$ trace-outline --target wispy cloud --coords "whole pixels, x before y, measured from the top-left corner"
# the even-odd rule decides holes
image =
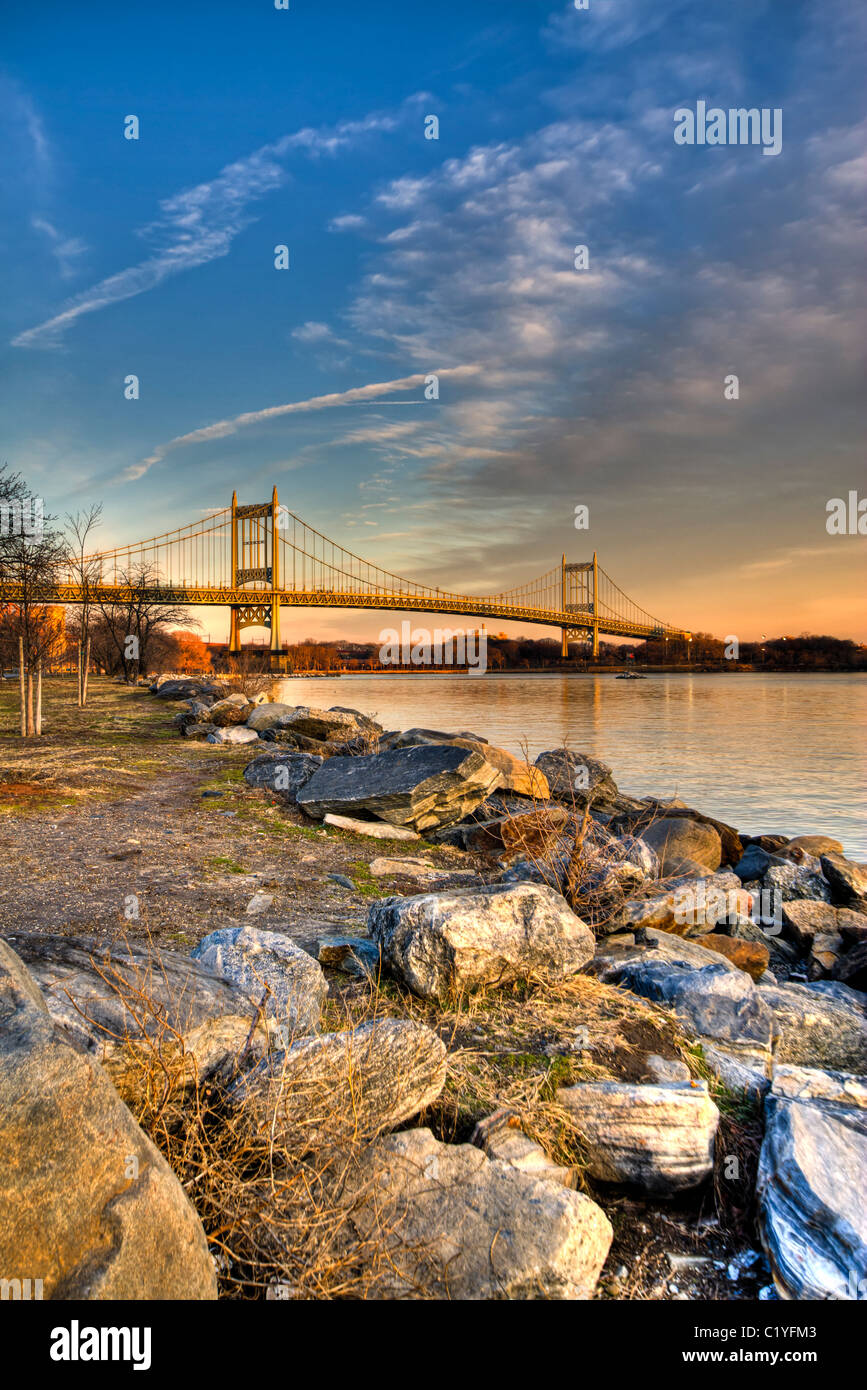
[[[251,205],[285,182],[288,177],[283,161],[295,150],[312,157],[335,154],[374,133],[393,130],[399,125],[407,108],[416,106],[421,97],[415,96],[395,113],[375,113],[361,120],[344,122],[329,128],[306,128],[285,136],[224,167],[216,177],[161,201],[159,216],[136,233],[154,246],[154,251],[143,260],[96,283],[69,301],[59,313],[12,338],[12,346],[31,348],[55,348],[61,345],[64,333],[80,318],[153,289],[168,278],[227,255],[236,237],[254,220]]]
[[[143,476],[170,453],[178,449],[231,436],[242,430],[293,414],[324,410],[372,401],[404,391],[419,390],[424,386],[425,374],[417,373],[400,379],[369,384],[344,391],[268,407],[256,411],[246,412],[229,419],[221,420],[174,438],[154,449],[148,457],[124,470],[115,481],[133,481]],[[481,369],[477,364],[468,364],[460,366],[440,369],[437,374],[441,380],[461,381],[477,376]]]
[[[87,243],[77,237],[66,237],[53,226],[47,219],[40,217],[33,217],[30,222],[34,229],[46,237],[50,244],[50,249],[56,260],[62,277],[69,278],[76,273],[78,259],[88,251]]]

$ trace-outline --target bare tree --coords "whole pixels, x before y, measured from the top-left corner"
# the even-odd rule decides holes
[[[99,560],[87,554],[88,539],[91,532],[102,522],[102,504],[95,504],[86,510],[67,515],[67,530],[69,535],[70,565],[82,595],[79,611],[77,653],[78,677],[78,706],[83,709],[86,705],[91,642],[91,613],[93,598],[93,587],[101,577]]]
[[[61,651],[64,641],[62,625],[58,620],[59,605],[52,602],[52,591],[61,572],[68,562],[67,542],[53,527],[54,518],[42,514],[40,505],[38,526],[25,527],[20,524],[23,502],[28,495],[20,479],[4,467],[0,472],[0,501],[5,500],[0,538],[0,580],[14,588],[14,596],[4,603],[4,627],[17,651],[21,702],[21,736],[41,735],[42,672]],[[17,505],[17,524],[10,524],[11,505]]]
[[[188,615],[186,608],[161,598],[158,571],[143,562],[132,570],[121,573],[116,581],[126,592],[125,598],[106,603],[100,599],[97,604],[102,617],[102,636],[110,648],[114,648],[118,665],[126,681],[131,684],[148,670],[148,657],[156,638],[172,626],[182,624],[188,629],[200,627],[199,622]]]

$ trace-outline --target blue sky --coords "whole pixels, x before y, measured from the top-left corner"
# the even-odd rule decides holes
[[[472,592],[494,592],[597,548],[609,574],[664,619],[720,633],[831,631],[863,639],[864,538],[827,535],[825,501],[863,485],[862,331],[865,153],[864,8],[854,0],[592,0],[586,12],[563,0],[440,0],[434,5],[291,0],[288,13],[260,0],[157,0],[145,7],[5,1],[0,27],[0,228],[5,290],[0,307],[0,453],[58,513],[103,500],[105,544],[161,533],[229,502],[266,500],[275,481],[283,503],[338,541],[413,579]],[[783,152],[766,158],[757,147],[677,147],[673,111],[697,102],[783,109]],[[372,631],[370,615],[336,613],[288,619],[289,634]],[[440,401],[419,403],[427,373],[440,374]],[[590,506],[590,532],[573,529],[575,504]],[[739,375],[740,400],[724,401],[725,374]],[[126,374],[140,376],[140,400],[123,399]],[[274,270],[275,245],[289,245],[290,270]],[[589,246],[589,271],[573,269],[575,245]],[[122,138],[126,115],[139,116],[140,140]],[[440,140],[423,138],[428,114],[439,116]]]

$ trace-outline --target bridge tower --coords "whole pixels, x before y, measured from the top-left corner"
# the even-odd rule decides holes
[[[564,553],[562,557],[561,584],[561,611],[573,611],[585,621],[561,629],[562,633],[561,655],[563,659],[568,658],[568,642],[571,637],[588,636],[592,637],[592,656],[598,658],[599,650],[598,558],[595,550],[592,563],[567,564]]]
[[[237,493],[233,492],[231,508],[231,589],[236,592],[249,583],[265,586],[250,591],[249,601],[232,603],[230,607],[229,654],[238,654],[241,650],[240,630],[249,626],[264,626],[270,629],[270,651],[273,659],[281,650],[279,627],[279,510],[277,489],[275,484],[270,503],[238,506]]]

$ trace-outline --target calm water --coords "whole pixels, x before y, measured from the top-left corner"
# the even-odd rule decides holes
[[[354,676],[326,679],[295,678],[280,682],[273,696],[292,704],[351,706],[376,717],[387,729],[420,726],[448,730],[469,729],[517,754],[525,744],[533,760],[542,750],[565,745],[605,760],[622,790],[637,795],[674,796],[749,833],[827,833],[839,839],[850,856],[867,861],[867,677],[856,675],[660,675],[633,682],[619,681],[612,675],[489,675],[479,678],[444,676]]]

